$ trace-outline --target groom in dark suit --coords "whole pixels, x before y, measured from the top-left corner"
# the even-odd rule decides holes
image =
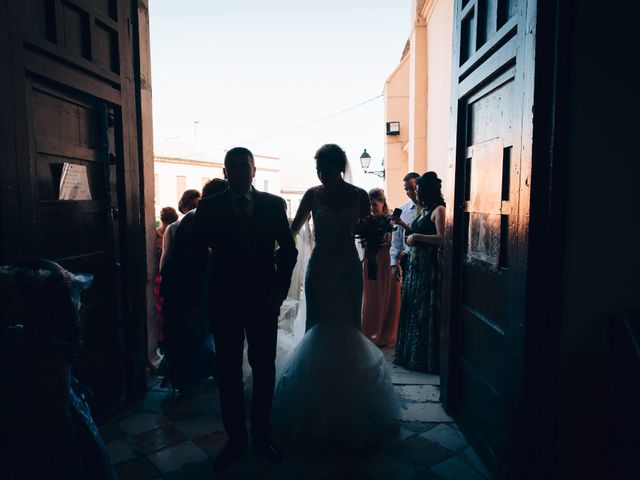
[[[251,415],[251,433],[253,448],[271,460],[278,461],[282,459],[282,454],[271,438],[269,419],[275,384],[275,364],[278,314],[280,307],[287,293],[297,254],[286,214],[286,204],[282,198],[254,189],[251,184],[256,172],[253,154],[247,148],[238,147],[227,151],[223,169],[230,187],[224,192],[201,200],[196,211],[193,235],[193,253],[191,261],[196,286],[205,275],[208,249],[211,248],[211,269],[206,283],[207,311],[212,327],[219,367],[220,402],[224,426],[229,438],[227,445],[215,461],[214,468],[218,471],[225,469],[242,458],[247,448],[248,434],[245,423],[244,392],[242,366],[245,334],[248,342],[248,356],[253,378],[253,391]],[[194,287],[192,318],[202,315],[203,298]]]

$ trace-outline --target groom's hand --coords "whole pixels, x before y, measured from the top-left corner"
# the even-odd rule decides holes
[[[266,307],[270,312],[274,312],[279,313],[280,308],[283,302],[282,295],[278,288],[273,288],[269,290],[269,294],[267,298],[267,302]]]

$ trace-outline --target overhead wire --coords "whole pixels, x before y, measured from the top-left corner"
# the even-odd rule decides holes
[[[270,140],[296,132],[323,122],[327,120],[341,115],[355,109],[367,104],[382,97],[384,93],[382,93],[364,101],[346,108],[323,116],[314,120],[303,123],[296,126],[285,129],[261,136],[235,143],[237,145],[249,145],[269,139]],[[191,154],[190,156],[199,156],[225,149],[224,145],[215,148]]]

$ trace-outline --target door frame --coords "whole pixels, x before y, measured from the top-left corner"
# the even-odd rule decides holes
[[[523,350],[521,359],[515,359],[522,362],[522,384],[511,386],[516,392],[516,407],[510,418],[510,430],[516,433],[516,454],[509,459],[507,478],[553,478],[557,453],[557,388],[562,312],[562,286],[565,237],[565,194],[568,174],[567,167],[568,81],[571,2],[538,0],[527,2],[525,48],[535,48],[535,57],[524,66],[525,80],[524,99],[535,106],[534,111],[522,114],[532,116],[532,121],[523,125],[522,135],[531,137],[530,150],[522,152],[522,163],[529,162],[532,178],[522,175],[521,186],[529,191],[528,205],[520,204],[521,212],[529,215],[528,229],[518,234],[528,238],[526,278],[518,279],[526,296],[524,326],[521,330]],[[455,419],[460,378],[459,358],[461,337],[459,309],[454,302],[460,296],[460,271],[452,260],[461,254],[462,242],[457,241],[461,236],[462,222],[453,222],[456,208],[463,199],[455,198],[455,191],[461,192],[463,179],[455,176],[459,159],[456,148],[458,133],[459,102],[458,95],[458,54],[460,47],[458,16],[459,5],[456,1],[454,16],[452,87],[449,162],[451,173],[445,193],[447,205],[443,286],[441,349],[441,379],[442,401],[445,408]]]

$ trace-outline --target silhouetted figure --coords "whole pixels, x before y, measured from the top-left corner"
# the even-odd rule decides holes
[[[315,243],[308,265],[305,284],[307,332],[287,359],[276,389],[274,410],[277,423],[296,445],[307,444],[330,448],[361,449],[384,439],[396,431],[399,408],[398,399],[381,351],[360,332],[363,285],[363,272],[352,230],[358,219],[369,216],[370,204],[367,192],[343,180],[348,160],[339,145],[326,144],[316,152],[316,168],[322,185],[309,189],[304,195],[291,228],[295,235],[312,214],[314,223]]]
[[[171,245],[171,253],[167,256],[162,273],[161,293],[163,297],[163,307],[166,319],[164,326],[164,357],[159,368],[159,373],[164,376],[162,386],[169,384],[182,394],[188,394],[203,380],[214,374],[214,352],[210,328],[200,319],[195,323],[185,316],[189,306],[188,302],[193,290],[203,292],[204,285],[190,276],[191,271],[189,263],[191,254],[193,226],[197,207],[189,210],[177,224]],[[227,189],[227,182],[221,179],[213,179],[203,187],[202,198],[219,193]]]
[[[271,438],[270,415],[275,379],[275,362],[278,313],[289,287],[291,274],[297,255],[286,214],[286,204],[282,198],[254,189],[251,185],[256,172],[253,154],[249,150],[239,147],[228,151],[225,157],[225,175],[230,187],[224,192],[202,200],[196,211],[194,230],[194,279],[202,278],[206,268],[207,250],[211,248],[211,264],[207,292],[210,318],[219,366],[219,376],[221,411],[229,442],[215,462],[215,470],[222,470],[241,459],[246,449],[248,440],[245,418],[242,360],[245,335],[248,343],[248,356],[253,378],[251,421],[251,432],[254,449],[274,461],[281,460],[282,454]],[[201,318],[202,295],[192,295],[193,317]]]
[[[190,189],[184,191],[178,204],[178,208],[179,212],[185,215],[190,211],[196,208],[201,197],[200,191],[194,189]],[[165,263],[171,254],[172,248],[172,241],[179,224],[179,221],[171,224],[165,231],[163,235],[162,255],[160,261],[159,269],[162,271]]]
[[[89,392],[68,372],[80,342],[78,311],[80,307],[80,291],[88,287],[93,276],[83,274],[73,275],[56,263],[45,260],[32,260],[9,266],[0,266],[0,436],[3,440],[0,450],[0,477],[8,479],[62,479],[67,480],[92,479],[116,479],[116,474],[86,401]]]
[[[162,304],[163,300],[160,291],[161,282],[160,267],[160,260],[162,256],[163,236],[165,231],[170,225],[178,220],[178,215],[176,211],[173,207],[168,206],[161,209],[160,218],[160,225],[156,230],[156,236],[154,244],[155,251],[156,271],[156,275],[154,281],[154,304],[156,317],[158,346],[162,349],[163,339],[164,341],[163,330],[163,321]]]
[[[409,370],[439,373],[440,310],[442,281],[442,265],[441,248],[444,239],[445,205],[441,191],[442,182],[434,172],[427,172],[417,180],[417,198],[422,208],[421,214],[411,223],[411,233],[406,239],[406,243],[410,247],[408,269],[404,276],[398,337],[394,358],[394,363]]]

